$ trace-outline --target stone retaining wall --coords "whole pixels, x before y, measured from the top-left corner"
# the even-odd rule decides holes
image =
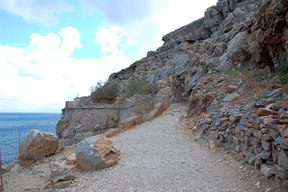
[[[190,125],[195,134],[195,140],[199,140],[203,138],[207,139],[210,148],[222,147],[226,150],[234,150],[243,155],[246,162],[258,169],[268,178],[275,176],[278,183],[288,188],[288,114],[287,107],[274,104],[265,107],[265,106],[259,104],[249,105],[251,106],[239,104],[231,107],[223,107],[209,113],[207,113],[205,117],[197,120]]]
[[[70,145],[75,144],[79,142],[83,139],[87,137],[102,133],[111,128],[118,127],[126,119],[134,115],[133,109],[133,105],[129,104],[97,104],[81,106],[76,102],[67,102],[66,107],[62,111],[63,117],[58,123],[56,130],[57,136],[63,140],[65,145]]]

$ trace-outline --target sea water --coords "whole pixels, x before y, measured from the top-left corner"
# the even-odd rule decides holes
[[[61,113],[0,113],[0,144],[1,158],[2,164],[8,163],[17,159],[17,156],[19,145],[31,129],[35,129],[55,134],[57,122],[61,119]]]

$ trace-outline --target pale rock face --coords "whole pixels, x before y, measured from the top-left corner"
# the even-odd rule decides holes
[[[59,142],[57,137],[50,133],[40,132],[42,131],[36,130],[31,130],[25,138],[23,142],[21,144],[19,148],[18,159],[22,161],[31,160],[36,160],[51,154],[55,153],[58,147]]]
[[[110,167],[116,164],[120,158],[120,152],[116,149],[113,146],[112,142],[107,138],[102,135],[98,135],[96,136],[90,137],[85,139],[78,144],[76,148],[76,159],[77,163],[82,170],[87,171],[94,171],[96,170],[105,168]]]

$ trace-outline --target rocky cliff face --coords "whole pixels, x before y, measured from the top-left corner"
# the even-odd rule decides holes
[[[187,101],[194,86],[196,85],[199,78],[205,75],[205,67],[209,62],[218,70],[226,70],[243,62],[250,60],[251,56],[247,40],[251,33],[251,24],[262,2],[261,0],[226,0],[218,2],[216,6],[208,8],[204,17],[168,34],[163,37],[164,45],[155,51],[150,51],[145,58],[136,62],[126,69],[111,75],[109,79],[115,79],[120,80],[124,84],[128,79],[132,79],[137,76],[147,76],[150,83],[156,84],[156,91],[166,86],[170,86],[173,90],[173,101]]]
[[[146,77],[148,82],[152,84],[152,93],[156,95],[168,89],[171,102],[187,102],[187,116],[188,126],[196,135],[197,140],[202,138],[206,139],[211,147],[222,143],[225,150],[235,150],[244,156],[248,164],[253,164],[269,177],[274,174],[278,177],[284,185],[288,186],[288,155],[287,138],[288,124],[285,106],[288,106],[287,85],[282,84],[277,76],[280,69],[288,75],[288,0],[219,0],[216,5],[207,9],[203,17],[168,34],[163,37],[164,44],[155,51],[148,52],[146,57],[134,63],[129,67],[109,76],[109,81],[116,81],[120,83],[120,89],[119,94],[125,93],[129,81],[141,77]],[[277,109],[266,108],[267,113],[263,116],[256,113],[257,109],[267,106],[274,102],[280,105],[273,105]]]

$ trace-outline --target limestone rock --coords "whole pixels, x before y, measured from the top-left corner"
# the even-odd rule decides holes
[[[18,159],[22,161],[33,160],[31,161],[36,160],[51,154],[55,153],[58,147],[58,141],[57,137],[50,133],[40,132],[42,131],[36,130],[31,130],[25,138],[21,144],[19,148]]]
[[[102,135],[98,135],[96,136],[90,137],[85,139],[78,144],[76,148],[76,159],[79,166],[82,170],[87,171],[94,171],[96,170],[105,168],[110,167],[116,164],[120,158],[120,152],[116,149],[113,146],[112,142],[107,138]]]
[[[272,167],[269,166],[265,164],[262,164],[261,167],[260,172],[261,170],[261,172],[266,178],[267,179],[271,178],[272,176]]]

